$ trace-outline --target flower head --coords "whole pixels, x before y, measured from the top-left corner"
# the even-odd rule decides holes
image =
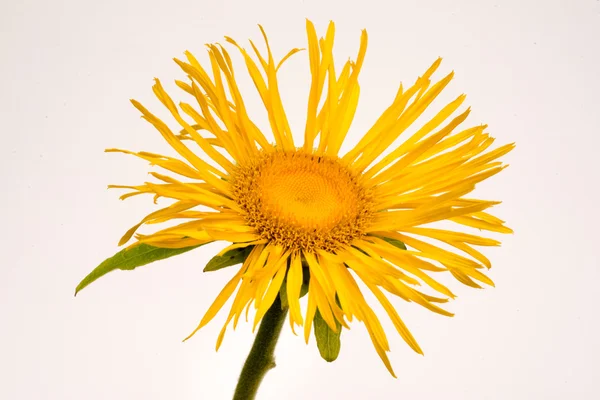
[[[276,75],[283,62],[300,49],[292,49],[280,62],[274,59],[265,32],[266,55],[251,42],[253,56],[229,37],[225,39],[240,52],[267,112],[273,139],[252,122],[240,93],[229,52],[219,45],[208,45],[210,67],[206,69],[188,52],[185,61],[175,60],[189,79],[175,82],[193,101],[176,105],[157,79],[153,91],[179,125],[175,131],[135,100],[133,104],[175,150],[181,158],[111,149],[140,157],[168,171],[170,175],[151,173],[159,181],[136,186],[112,186],[134,190],[122,197],[145,193],[174,200],[169,206],[153,212],[127,232],[119,244],[126,243],[135,235],[136,242],[164,248],[185,248],[213,241],[231,242],[220,254],[236,249],[248,248],[248,256],[205,314],[195,332],[209,322],[233,295],[233,304],[218,340],[219,347],[228,324],[237,325],[239,318],[253,306],[255,327],[280,293],[286,293],[291,327],[303,326],[307,342],[316,312],[333,331],[345,328],[355,319],[364,323],[378,354],[393,375],[387,355],[389,344],[379,319],[362,294],[366,288],[382,305],[402,338],[417,352],[423,353],[387,296],[392,295],[440,314],[453,315],[439,306],[455,295],[435,277],[448,272],[466,286],[494,285],[482,271],[491,266],[490,261],[473,246],[497,246],[499,241],[455,230],[464,227],[510,234],[511,230],[485,210],[500,202],[466,198],[478,183],[500,172],[505,167],[498,159],[515,147],[511,144],[489,150],[494,140],[485,130],[487,126],[461,127],[470,111],[457,112],[466,98],[463,94],[444,107],[396,147],[391,146],[421,116],[453,78],[453,72],[433,84],[431,78],[440,65],[440,58],[407,90],[401,85],[393,102],[347,154],[339,154],[357,108],[359,93],[358,79],[367,47],[367,32],[362,32],[357,59],[345,63],[338,74],[333,61],[334,26],[331,22],[324,38],[318,38],[312,23],[307,20],[308,48],[311,80],[303,145],[296,144],[281,99]],[[134,234],[142,224],[170,222],[174,224],[153,234]],[[300,305],[302,287],[308,280],[308,302],[304,311]],[[454,228],[441,229],[433,224],[440,221],[454,222]]]

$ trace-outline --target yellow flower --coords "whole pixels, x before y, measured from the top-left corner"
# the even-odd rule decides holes
[[[177,107],[157,79],[153,91],[181,127],[174,131],[134,99],[133,104],[183,159],[148,153],[109,149],[133,154],[186,179],[152,173],[161,183],[114,187],[134,189],[124,197],[146,193],[175,200],[173,204],[150,214],[126,233],[120,244],[127,243],[142,224],[188,220],[149,235],[136,234],[137,242],[165,248],[182,248],[214,241],[231,242],[220,254],[236,248],[251,248],[248,257],[205,314],[195,332],[209,322],[235,293],[233,304],[217,343],[217,349],[231,320],[235,328],[241,315],[255,307],[255,328],[285,284],[291,327],[303,326],[306,342],[317,310],[330,328],[347,327],[353,318],[364,323],[379,356],[393,375],[387,354],[390,345],[377,315],[366,301],[361,286],[368,289],[382,305],[402,338],[418,353],[423,353],[388,298],[386,292],[445,316],[453,315],[437,306],[455,295],[433,277],[447,271],[463,284],[479,288],[479,283],[494,284],[481,270],[492,267],[489,260],[472,246],[498,246],[497,240],[430,226],[439,221],[449,221],[462,226],[503,233],[513,232],[485,210],[500,202],[466,197],[479,183],[506,168],[498,159],[514,147],[513,143],[489,151],[494,139],[485,132],[486,126],[459,128],[469,114],[469,109],[453,116],[466,97],[460,95],[391,151],[385,153],[430,105],[452,79],[453,72],[432,85],[431,78],[441,62],[440,58],[406,91],[401,85],[394,100],[353,149],[343,155],[338,154],[355,114],[359,96],[358,76],[362,67],[367,46],[367,33],[363,30],[356,60],[346,62],[338,75],[333,62],[334,23],[330,23],[324,38],[318,38],[312,22],[306,22],[311,80],[303,145],[296,145],[281,100],[276,73],[286,59],[300,50],[293,49],[277,63],[261,27],[268,52],[262,54],[251,41],[254,57],[230,38],[225,39],[239,50],[267,111],[274,143],[250,119],[236,80],[230,54],[221,45],[208,45],[210,73],[187,51],[187,61],[175,60],[188,77],[189,82],[175,81],[197,104],[180,103]],[[303,313],[299,302],[305,273],[310,275],[307,307]]]

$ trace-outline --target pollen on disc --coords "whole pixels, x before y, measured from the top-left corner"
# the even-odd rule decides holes
[[[235,199],[245,211],[248,223],[256,228],[263,237],[289,248],[301,248],[305,250],[319,248],[331,250],[342,244],[347,244],[363,233],[366,222],[372,213],[370,193],[361,186],[354,175],[336,160],[299,152],[276,152],[263,154],[247,166],[240,166],[233,178]]]

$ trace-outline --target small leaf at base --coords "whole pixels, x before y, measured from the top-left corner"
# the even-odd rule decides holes
[[[318,348],[321,356],[325,361],[330,362],[336,360],[339,354],[341,346],[340,336],[342,328],[340,324],[336,319],[337,332],[332,331],[323,318],[317,309],[314,319],[314,332]]]
[[[407,248],[405,244],[401,241],[399,240],[387,237],[381,237],[382,239],[396,247],[405,250],[407,250]]]
[[[310,279],[310,272],[307,263],[306,266],[304,261],[303,263],[303,280],[300,292],[299,298],[304,297],[308,292],[309,283]],[[282,309],[289,307],[287,292],[287,271],[286,276],[281,286],[279,293],[280,300],[282,305]]]
[[[245,261],[254,246],[246,246],[248,247],[230,250],[225,253],[221,256],[216,256],[211,259],[207,264],[203,270],[203,272],[210,272],[218,270],[227,267],[242,263]]]

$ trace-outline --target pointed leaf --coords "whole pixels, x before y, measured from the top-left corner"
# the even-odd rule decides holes
[[[228,251],[221,256],[215,256],[208,262],[203,271],[206,272],[210,272],[218,270],[227,267],[242,263],[244,262],[252,250],[253,246],[246,246],[248,247],[235,249]]]
[[[282,309],[289,307],[288,301],[287,290],[287,272],[285,277],[280,289],[279,295],[281,303]],[[300,294],[300,298],[304,297],[308,292],[309,283],[310,279],[310,273],[307,265],[303,270],[303,281],[301,287]],[[303,266],[304,268],[304,263]]]
[[[340,337],[341,333],[341,324],[336,319],[337,332],[332,331],[331,329],[323,319],[318,310],[317,311],[314,318],[314,331],[318,349],[322,358],[326,361],[331,362],[337,359],[340,351],[341,345]]]
[[[287,275],[286,275],[280,289],[279,294],[281,305],[282,310],[283,310],[289,307],[289,305],[287,293]]]
[[[113,256],[107,259],[86,276],[79,284],[76,288],[75,295],[84,288],[99,278],[112,271],[117,269],[124,270],[132,270],[138,267],[163,259],[187,252],[200,246],[201,245],[175,249],[171,248],[162,248],[144,244],[140,244],[132,248],[121,250]]]
[[[396,247],[405,250],[407,250],[407,248],[405,244],[401,241],[396,239],[385,237],[381,237],[381,239],[382,239]]]

